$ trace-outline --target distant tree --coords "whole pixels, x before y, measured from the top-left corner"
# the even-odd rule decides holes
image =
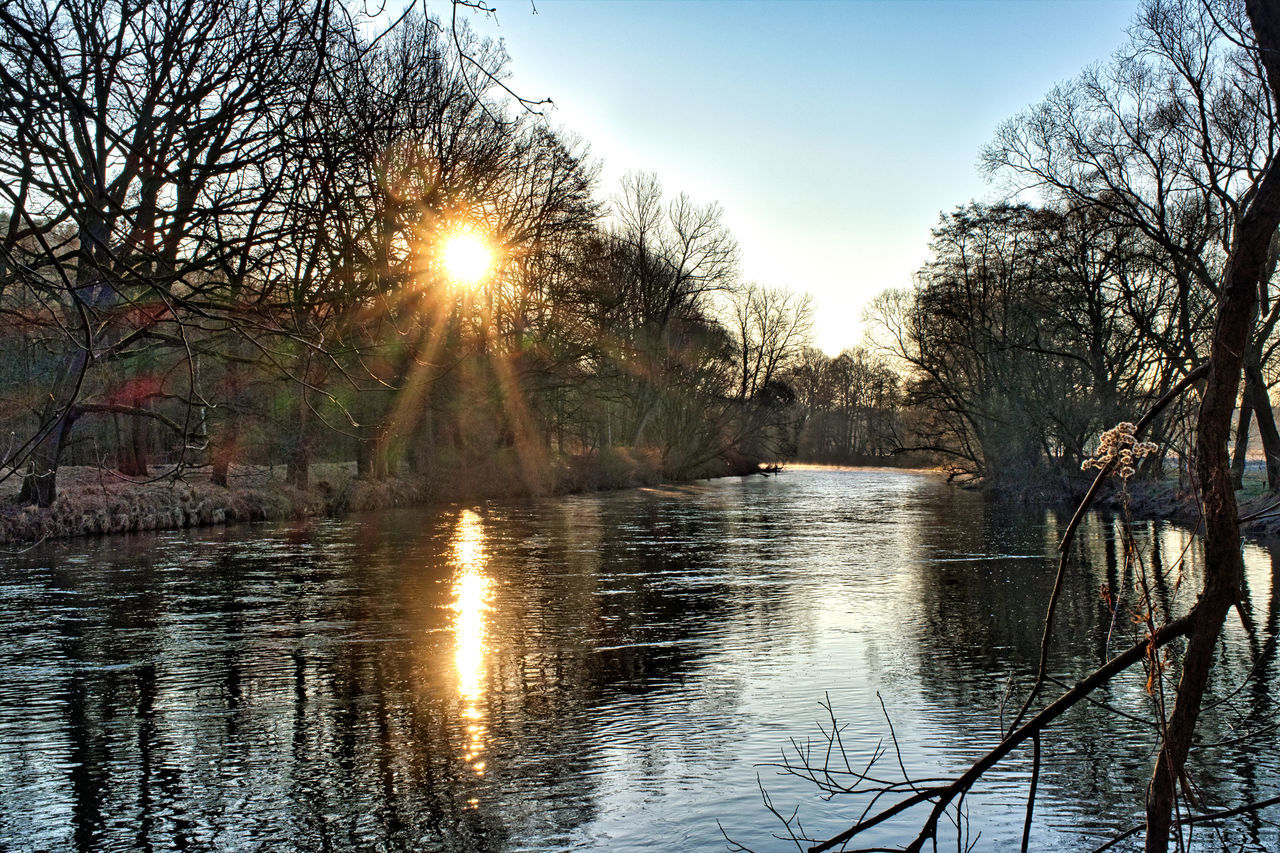
[[[788,383],[795,391],[800,413],[797,442],[797,457],[809,461],[855,463],[871,458],[886,457],[902,447],[905,441],[902,422],[904,411],[899,375],[879,355],[863,347],[848,348],[833,358],[813,348],[805,348],[785,375]]]
[[[926,414],[918,447],[954,458],[956,470],[982,475],[989,484],[1023,485],[1072,476],[1089,452],[1092,438],[1122,413],[1159,397],[1178,358],[1161,339],[1174,320],[1165,297],[1171,287],[1169,276],[1151,258],[1145,238],[1132,227],[1118,226],[1087,208],[1063,211],[1050,207],[971,205],[943,217],[931,244],[932,258],[918,275],[914,290],[886,294],[873,304],[872,319],[893,355],[908,368],[909,401]],[[1167,438],[1164,418],[1152,429],[1163,443]]]
[[[767,288],[752,283],[731,292],[729,324],[736,353],[737,394],[740,400],[747,401],[754,399],[792,365],[809,341],[812,332],[813,304],[811,296],[787,290]]]
[[[1045,348],[1046,322],[1056,322],[1046,303],[1045,278],[1038,249],[1039,213],[1027,207],[989,207],[973,205],[944,216],[931,241],[932,259],[918,274],[916,291],[900,300],[880,302],[877,320],[891,342],[895,355],[912,368],[911,401],[934,414],[934,433],[925,449],[949,454],[992,483],[1025,483],[1038,473],[1047,436],[1042,394],[1047,376],[1036,356]]]
[[[703,380],[687,370],[696,363],[682,347],[704,339],[699,329],[710,328],[705,321],[711,312],[710,295],[727,291],[734,285],[737,268],[737,244],[723,222],[719,205],[698,206],[682,194],[664,205],[662,188],[656,176],[648,174],[627,175],[614,205],[615,229],[612,235],[614,281],[609,324],[618,354],[629,366],[624,376],[628,385],[626,421],[630,431],[630,445],[642,445],[654,421],[674,428],[685,419],[679,409],[695,403]],[[669,434],[657,438],[661,446],[676,437]]]

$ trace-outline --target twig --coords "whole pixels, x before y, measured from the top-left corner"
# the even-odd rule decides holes
[[[1179,818],[1174,820],[1173,824],[1178,826],[1185,825],[1189,826],[1205,822],[1214,821],[1242,814],[1259,811],[1265,808],[1280,804],[1280,796],[1275,796],[1233,808],[1224,810]],[[1112,838],[1104,844],[1094,849],[1091,853],[1102,853],[1141,831],[1146,825],[1142,824],[1133,827],[1121,834]]]
[[[1114,677],[1145,658],[1150,652],[1186,635],[1192,626],[1192,618],[1184,616],[1159,628],[1154,634],[1135,644],[1094,671],[1017,729],[1007,734],[999,744],[972,764],[965,772],[947,784],[926,788],[877,814],[810,848],[811,853],[819,853],[845,843],[860,833],[925,801],[936,800],[933,810],[917,838],[905,850],[920,851],[925,841],[934,837],[938,821],[943,815],[951,801],[967,790],[990,769],[1027,740],[1047,727],[1064,713]]]
[[[1040,735],[1038,731],[1033,737],[1032,775],[1029,785],[1021,846],[1021,853],[1027,853],[1028,849],[1041,765],[1041,744]]]

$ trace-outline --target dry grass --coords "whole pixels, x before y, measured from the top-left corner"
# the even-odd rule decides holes
[[[239,466],[231,470],[228,489],[209,483],[207,470],[178,471],[159,469],[153,477],[142,481],[125,478],[103,468],[69,467],[58,470],[58,498],[49,509],[17,504],[20,477],[8,477],[0,486],[0,543],[29,542],[43,539],[179,528],[248,521],[280,519],[325,513],[327,493],[335,487],[319,483],[326,475],[342,484],[354,478],[340,466],[316,466],[326,470],[316,477],[318,487],[304,492],[286,486],[281,471],[263,467]]]
[[[109,470],[89,467],[62,467],[58,473],[58,498],[49,509],[17,503],[21,477],[11,476],[0,482],[0,544],[36,542],[41,540],[341,514],[442,501],[565,493],[653,485],[662,479],[659,454],[643,450],[614,449],[604,453],[531,462],[508,451],[436,468],[428,475],[408,474],[381,480],[357,479],[354,463],[318,463],[311,466],[312,487],[304,491],[285,484],[283,467],[232,466],[226,489],[210,483],[208,469],[159,469],[145,482],[126,478]]]

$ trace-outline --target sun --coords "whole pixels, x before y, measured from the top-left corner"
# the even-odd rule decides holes
[[[493,251],[487,242],[475,234],[468,232],[458,232],[445,239],[443,246],[443,261],[446,273],[453,282],[464,284],[475,284],[489,272],[493,262]]]

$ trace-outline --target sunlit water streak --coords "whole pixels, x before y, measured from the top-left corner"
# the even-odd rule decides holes
[[[485,763],[482,757],[486,732],[482,702],[484,689],[483,681],[486,649],[485,611],[490,610],[492,580],[483,573],[485,560],[483,522],[477,513],[469,509],[461,511],[457,524],[453,546],[456,574],[453,584],[455,618],[453,626],[456,644],[455,663],[458,675],[458,692],[463,701],[461,716],[465,723],[467,742],[463,758],[478,775],[483,775]]]
[[[7,851],[258,850],[723,850],[718,823],[760,851],[794,849],[769,837],[778,828],[760,803],[757,775],[782,810],[797,805],[813,833],[840,830],[862,802],[822,802],[811,789],[767,767],[793,744],[815,736],[829,695],[851,756],[865,756],[888,737],[882,697],[909,769],[920,774],[951,772],[992,743],[1011,676],[1021,686],[1035,667],[1043,603],[1056,569],[1055,546],[1066,519],[1051,511],[988,503],[925,476],[891,472],[794,471],[782,476],[467,508],[403,511],[300,526],[264,526],[53,545],[8,560],[0,571],[0,849]],[[1231,625],[1205,733],[1196,773],[1212,805],[1268,796],[1280,789],[1276,737],[1240,744],[1234,738],[1277,721],[1275,635],[1280,615],[1273,588],[1280,564],[1274,553],[1250,544],[1244,553],[1257,640]],[[1049,748],[1033,849],[1082,850],[1135,821],[1149,765],[1150,733],[1135,723],[1083,708],[1045,740]],[[1113,621],[1098,597],[1101,584],[1133,598],[1116,535],[1120,521],[1094,516],[1085,525],[1063,604],[1054,671],[1069,680],[1133,636],[1128,618]],[[1006,850],[1019,837],[1028,762],[1021,754],[1002,767],[969,802],[982,850]],[[1141,524],[1136,531],[1147,565],[1169,567],[1189,544],[1190,566],[1154,592],[1175,608],[1196,585],[1200,549],[1177,527]],[[1229,830],[1241,850],[1280,850],[1276,829],[1264,821],[1241,821]],[[1112,685],[1100,698],[1138,715],[1150,704],[1140,674]],[[1235,691],[1256,652],[1263,678]],[[901,842],[901,823],[866,840],[871,843]]]

